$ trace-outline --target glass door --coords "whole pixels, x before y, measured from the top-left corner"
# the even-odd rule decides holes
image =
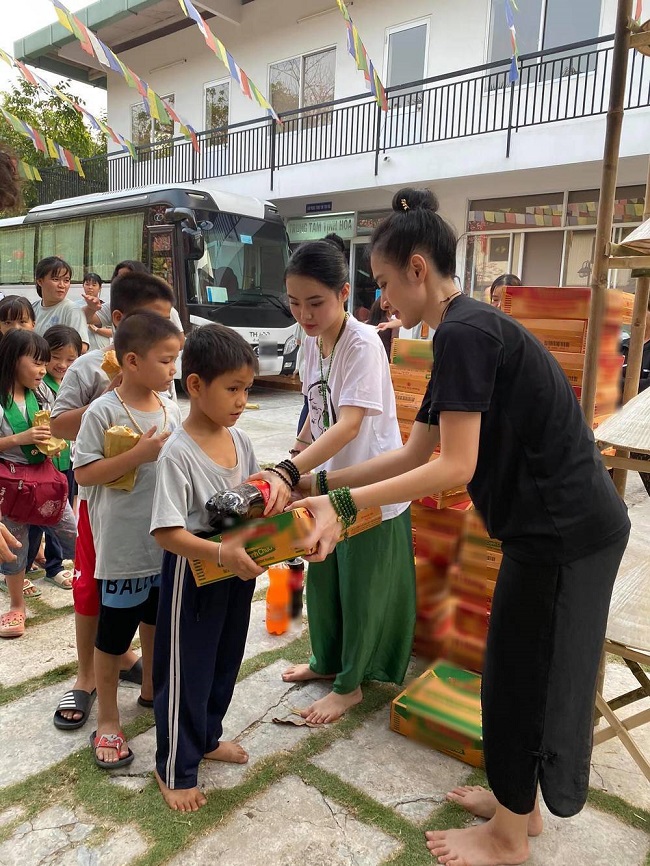
[[[361,321],[367,322],[373,302],[379,297],[379,291],[372,275],[370,260],[370,245],[367,241],[353,242],[351,252],[351,284],[352,290],[349,308],[353,315]]]

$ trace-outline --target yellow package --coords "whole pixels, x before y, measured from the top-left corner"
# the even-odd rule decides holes
[[[105,458],[114,457],[129,451],[136,445],[141,436],[128,427],[118,425],[110,428],[105,432],[104,443],[104,454]],[[103,485],[109,488],[130,492],[134,487],[137,474],[137,466],[116,480]]]
[[[51,436],[47,441],[35,443],[39,451],[49,457],[55,456],[67,447],[67,443],[65,440],[56,438]],[[40,410],[34,414],[33,426],[50,426],[50,412],[47,410]]]
[[[101,366],[102,370],[105,372],[111,381],[121,372],[121,367],[118,361],[114,350],[112,349],[106,351]]]

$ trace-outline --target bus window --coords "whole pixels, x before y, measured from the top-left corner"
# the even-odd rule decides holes
[[[150,241],[150,269],[153,274],[162,278],[175,288],[174,283],[173,246],[174,230],[170,227],[156,227],[150,229],[151,240]]]
[[[126,260],[134,260],[138,261],[142,259],[143,240],[144,212],[115,214],[89,218],[88,255],[88,271],[98,273],[105,281],[109,280],[117,263]]]
[[[84,272],[84,252],[86,219],[70,220],[53,223],[46,223],[40,226],[38,244],[38,260],[51,256],[57,256],[68,262],[73,269],[72,282],[82,283]]]
[[[6,285],[11,284],[32,284],[34,277],[34,256],[35,228],[31,226],[18,226],[0,231],[0,284]]]

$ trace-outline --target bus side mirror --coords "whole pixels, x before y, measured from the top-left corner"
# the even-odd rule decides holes
[[[166,209],[165,213],[165,217],[168,222],[175,224],[180,224],[182,232],[184,257],[188,260],[199,260],[204,257],[205,247],[203,233],[197,226],[195,214],[191,209],[187,208],[176,207]]]

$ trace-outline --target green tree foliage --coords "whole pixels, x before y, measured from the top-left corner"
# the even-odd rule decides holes
[[[43,135],[59,143],[81,159],[106,153],[106,138],[101,134],[89,129],[82,115],[61,99],[50,95],[21,79],[8,91],[1,94],[0,103],[6,110],[35,128]],[[58,165],[55,161],[36,149],[30,139],[13,130],[4,118],[0,116],[0,147],[4,145],[20,159],[40,169]],[[22,185],[26,211],[38,202],[37,182],[25,181]],[[56,87],[83,106],[85,102],[71,91],[70,83],[63,81]],[[62,194],[65,194],[65,183],[69,169],[61,168]]]

